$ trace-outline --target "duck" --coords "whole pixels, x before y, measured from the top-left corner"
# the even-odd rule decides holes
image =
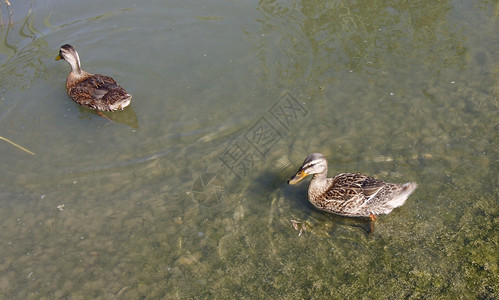
[[[71,69],[66,81],[66,86],[67,92],[70,98],[80,105],[87,107],[96,111],[111,111],[122,110],[131,103],[132,95],[128,93],[111,77],[99,74],[95,74],[89,73],[81,69],[80,59],[77,51],[70,44],[66,44],[60,47],[59,55],[54,59],[59,60],[65,60],[70,65]]]
[[[328,166],[328,162],[325,156],[320,153],[311,153],[304,161],[302,165],[294,175],[288,180],[288,184],[296,184],[309,175],[313,176],[309,184],[308,191],[308,200],[318,209],[326,212],[349,217],[368,217],[374,222],[380,214],[388,214],[395,208],[402,206],[410,195],[414,192],[417,187],[417,183],[413,182],[409,182],[402,184],[389,183],[358,173],[342,173],[337,175],[332,178],[327,178]]]

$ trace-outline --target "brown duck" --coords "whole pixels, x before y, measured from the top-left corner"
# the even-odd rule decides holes
[[[379,214],[388,214],[395,208],[403,205],[408,197],[416,188],[417,184],[413,182],[402,184],[387,183],[361,174],[343,173],[331,178],[327,178],[328,163],[326,158],[323,154],[317,153],[313,153],[307,157],[297,172],[287,183],[294,184],[309,175],[314,175],[308,187],[308,200],[317,208],[327,212],[350,217],[369,217],[374,221]]]
[[[68,62],[71,67],[71,70],[66,81],[66,86],[69,97],[79,104],[97,111],[109,111],[122,110],[131,103],[132,95],[129,94],[111,77],[99,74],[92,74],[82,70],[78,53],[71,45],[68,44],[61,46],[57,60],[63,59]]]

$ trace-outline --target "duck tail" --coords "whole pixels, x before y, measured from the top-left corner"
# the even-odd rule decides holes
[[[402,185],[401,185],[399,190],[395,192],[395,193],[392,200],[391,200],[387,203],[391,208],[391,209],[402,206],[405,202],[409,196],[411,194],[412,194],[417,187],[417,183],[413,182],[408,182]]]

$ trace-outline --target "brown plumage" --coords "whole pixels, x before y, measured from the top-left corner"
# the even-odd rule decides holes
[[[313,153],[306,158],[303,164],[298,171],[288,182],[290,184],[295,184],[308,175],[313,175],[308,190],[308,197],[310,202],[316,207],[324,211],[344,216],[359,217],[370,217],[374,220],[380,214],[388,214],[395,208],[403,205],[408,197],[416,188],[417,184],[413,182],[402,184],[387,183],[368,176],[360,174],[344,173],[337,175],[333,178],[327,178],[327,160],[323,154],[317,153]]]
[[[81,70],[79,55],[71,45],[66,44],[61,46],[59,54],[55,60],[63,59],[67,61],[71,67],[71,70],[66,81],[66,87],[69,97],[79,104],[98,111],[110,111],[121,110],[130,104],[132,96],[129,94],[111,77],[99,74],[92,74],[85,71]]]

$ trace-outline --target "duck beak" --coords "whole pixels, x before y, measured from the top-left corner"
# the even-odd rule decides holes
[[[300,169],[297,173],[288,180],[288,184],[290,184],[292,185],[297,183],[307,176],[309,175],[304,171]]]
[[[61,58],[60,53],[55,59],[56,61],[62,59],[62,56]]]

